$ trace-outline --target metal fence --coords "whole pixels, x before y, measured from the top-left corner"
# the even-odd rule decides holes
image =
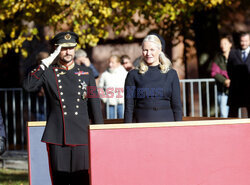
[[[183,116],[202,117],[204,116],[209,117],[213,116],[214,117],[218,117],[218,113],[217,94],[217,86],[214,79],[210,78],[208,79],[186,79],[180,80],[181,93],[183,108]],[[109,105],[107,102],[105,107],[106,109],[106,118],[109,119]],[[116,120],[117,116],[116,112],[117,108],[115,104],[115,118]]]
[[[46,101],[45,97],[40,97],[35,93],[29,93],[25,92],[22,88],[0,88],[0,104],[6,131],[7,140],[6,145],[7,149],[12,150],[22,150],[26,149],[26,135],[27,129],[26,125],[27,121],[31,121],[44,120],[46,116]],[[41,119],[40,115],[44,115],[44,118]]]
[[[40,96],[36,93],[29,93],[25,92],[22,88],[0,88],[0,104],[6,129],[7,138],[7,149],[12,150],[21,150],[26,149],[26,125],[27,121],[40,121],[45,120],[46,114],[46,100],[44,96]],[[217,93],[217,87],[214,79],[186,79],[184,80],[180,80],[181,89],[181,93],[183,108],[183,116],[201,117],[205,116],[206,117],[218,117]],[[107,113],[107,119],[109,118]]]
[[[201,117],[205,116],[208,117],[215,116],[213,117],[218,117],[218,113],[217,94],[217,86],[214,79],[186,79],[184,80],[180,80],[183,106],[183,116],[190,116],[194,117],[195,116]]]

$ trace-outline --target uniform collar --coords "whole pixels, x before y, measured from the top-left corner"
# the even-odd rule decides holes
[[[72,60],[68,65],[64,65],[60,63],[60,61],[57,62],[57,63],[60,69],[61,68],[66,70],[70,70],[74,68],[75,64],[76,63]]]

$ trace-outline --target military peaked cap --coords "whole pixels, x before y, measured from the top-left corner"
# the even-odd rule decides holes
[[[61,45],[63,47],[75,47],[77,45],[78,41],[78,36],[77,34],[73,32],[68,31],[66,32],[61,32],[54,36],[54,38],[50,41],[51,45],[56,45],[54,46]]]

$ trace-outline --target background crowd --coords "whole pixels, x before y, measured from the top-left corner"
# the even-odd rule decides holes
[[[248,32],[241,32],[238,36],[238,38],[233,38],[233,36],[229,34],[222,34],[218,40],[220,48],[214,58],[211,59],[210,64],[211,62],[210,74],[212,78],[215,78],[217,85],[217,97],[220,117],[226,118],[229,117],[238,117],[239,108],[245,107],[249,114],[250,89],[249,91],[250,85],[248,85],[250,81],[250,59],[249,55],[250,45],[250,38]],[[127,74],[125,70],[128,72],[133,69],[139,66],[140,57],[136,58],[133,62],[127,54],[124,54],[120,56],[112,54],[108,60],[108,69],[100,75],[88,58],[87,66],[89,66],[93,71],[96,78],[99,77],[96,81],[99,88],[103,89],[104,94],[108,92],[105,91],[110,88],[124,88],[125,79]],[[123,98],[114,98],[117,96],[113,96],[112,98],[103,97],[102,100],[105,105],[103,107],[108,113],[108,118],[112,119],[117,118],[123,118],[124,110],[124,102]],[[88,56],[85,51],[80,48],[76,53],[76,61],[77,63],[78,53],[85,52],[84,57]],[[165,41],[159,34],[158,36],[165,47]],[[114,93],[118,94],[118,91]]]
[[[231,49],[233,45],[233,40],[230,35],[222,36],[220,39],[220,46],[221,50],[212,61],[211,73],[211,77],[215,78],[218,85],[218,102],[220,110],[220,116],[225,118],[229,116],[230,117],[238,117],[238,112],[240,107],[246,107],[248,113],[248,117],[250,117],[250,84],[249,86],[250,78],[250,59],[249,55],[250,47],[250,36],[248,32],[242,32],[239,36],[239,48],[235,48]]]

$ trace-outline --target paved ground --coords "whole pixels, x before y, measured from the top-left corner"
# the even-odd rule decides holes
[[[0,156],[0,169],[1,167],[4,168],[13,169],[28,170],[28,156],[27,151],[5,151],[5,153]]]

